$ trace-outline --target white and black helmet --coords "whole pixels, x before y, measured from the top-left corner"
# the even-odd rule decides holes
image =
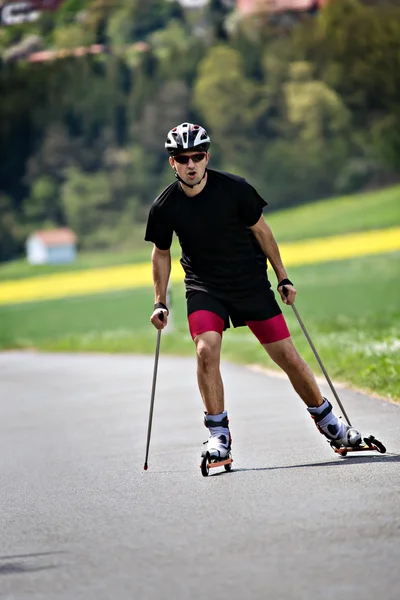
[[[165,147],[169,155],[173,156],[191,149],[195,149],[201,151],[208,151],[211,141],[205,129],[198,125],[186,122],[179,125],[168,132]]]

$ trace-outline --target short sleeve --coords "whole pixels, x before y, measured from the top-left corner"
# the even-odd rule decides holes
[[[152,205],[149,213],[144,240],[152,242],[161,250],[167,250],[171,247],[173,234],[173,230],[168,220],[163,213],[162,207],[156,203]]]
[[[264,207],[267,206],[267,202],[259,195],[255,188],[251,186],[248,182],[244,181],[239,185],[237,187],[237,193],[239,208],[239,217],[244,224],[249,227],[255,225],[260,218],[262,214]]]

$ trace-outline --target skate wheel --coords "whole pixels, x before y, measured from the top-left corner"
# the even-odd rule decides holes
[[[225,471],[230,472],[232,469],[232,464],[231,463],[224,465],[224,467]]]
[[[368,436],[368,437],[364,438],[364,441],[369,448],[377,450],[378,452],[383,454],[386,453],[386,447],[378,440],[372,435]]]
[[[386,453],[386,448],[379,440],[375,439],[374,442],[374,444],[378,452],[383,454]]]
[[[204,477],[208,477],[209,473],[209,460],[210,456],[208,452],[206,452],[206,453],[202,460],[200,468],[201,468],[201,472],[203,476]]]

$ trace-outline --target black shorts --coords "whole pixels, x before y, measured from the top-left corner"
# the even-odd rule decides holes
[[[249,321],[261,321],[269,319],[282,313],[280,308],[271,289],[266,289],[243,298],[239,299],[223,299],[217,298],[207,292],[197,291],[188,291],[186,296],[187,304],[187,313],[188,317],[193,313],[200,310],[213,312],[219,316],[224,322],[224,330],[228,329],[231,322],[234,328],[244,326]]]
[[[208,293],[200,291],[187,292],[187,304],[189,329],[193,340],[203,333],[214,331],[222,335],[223,331],[230,327],[230,320],[235,328],[246,324],[261,344],[265,345],[280,341],[290,337],[290,333],[283,315],[276,301],[272,290],[266,290],[240,300],[224,300],[215,297]]]

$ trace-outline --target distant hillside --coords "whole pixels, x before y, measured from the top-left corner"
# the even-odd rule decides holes
[[[400,225],[400,185],[399,185],[377,191],[369,192],[325,200],[269,214],[268,208],[265,212],[265,217],[280,241],[293,241],[318,237],[322,237],[353,232],[394,227]]]
[[[229,1],[213,0],[191,9],[174,0],[50,0],[20,0],[12,8],[32,21],[0,27],[0,147],[6,149],[0,161],[0,262],[23,256],[25,240],[33,230],[67,226],[78,235],[82,251],[115,250],[132,247],[132,231],[143,226],[151,202],[172,179],[164,145],[167,131],[183,121],[200,122],[211,135],[212,167],[245,176],[270,203],[271,212],[326,198],[383,187],[400,181],[399,104],[400,74],[400,5],[368,6],[359,0],[329,1],[317,14],[304,11],[295,26],[277,27],[269,18],[240,15]],[[312,229],[306,216],[304,234],[318,235],[323,214]],[[58,9],[42,11],[38,19],[34,12],[39,5]],[[361,228],[375,225],[366,214]],[[286,240],[297,236],[288,226]],[[301,227],[301,210],[295,226]],[[376,218],[391,220],[391,214]],[[327,220],[335,223],[334,213]]]

